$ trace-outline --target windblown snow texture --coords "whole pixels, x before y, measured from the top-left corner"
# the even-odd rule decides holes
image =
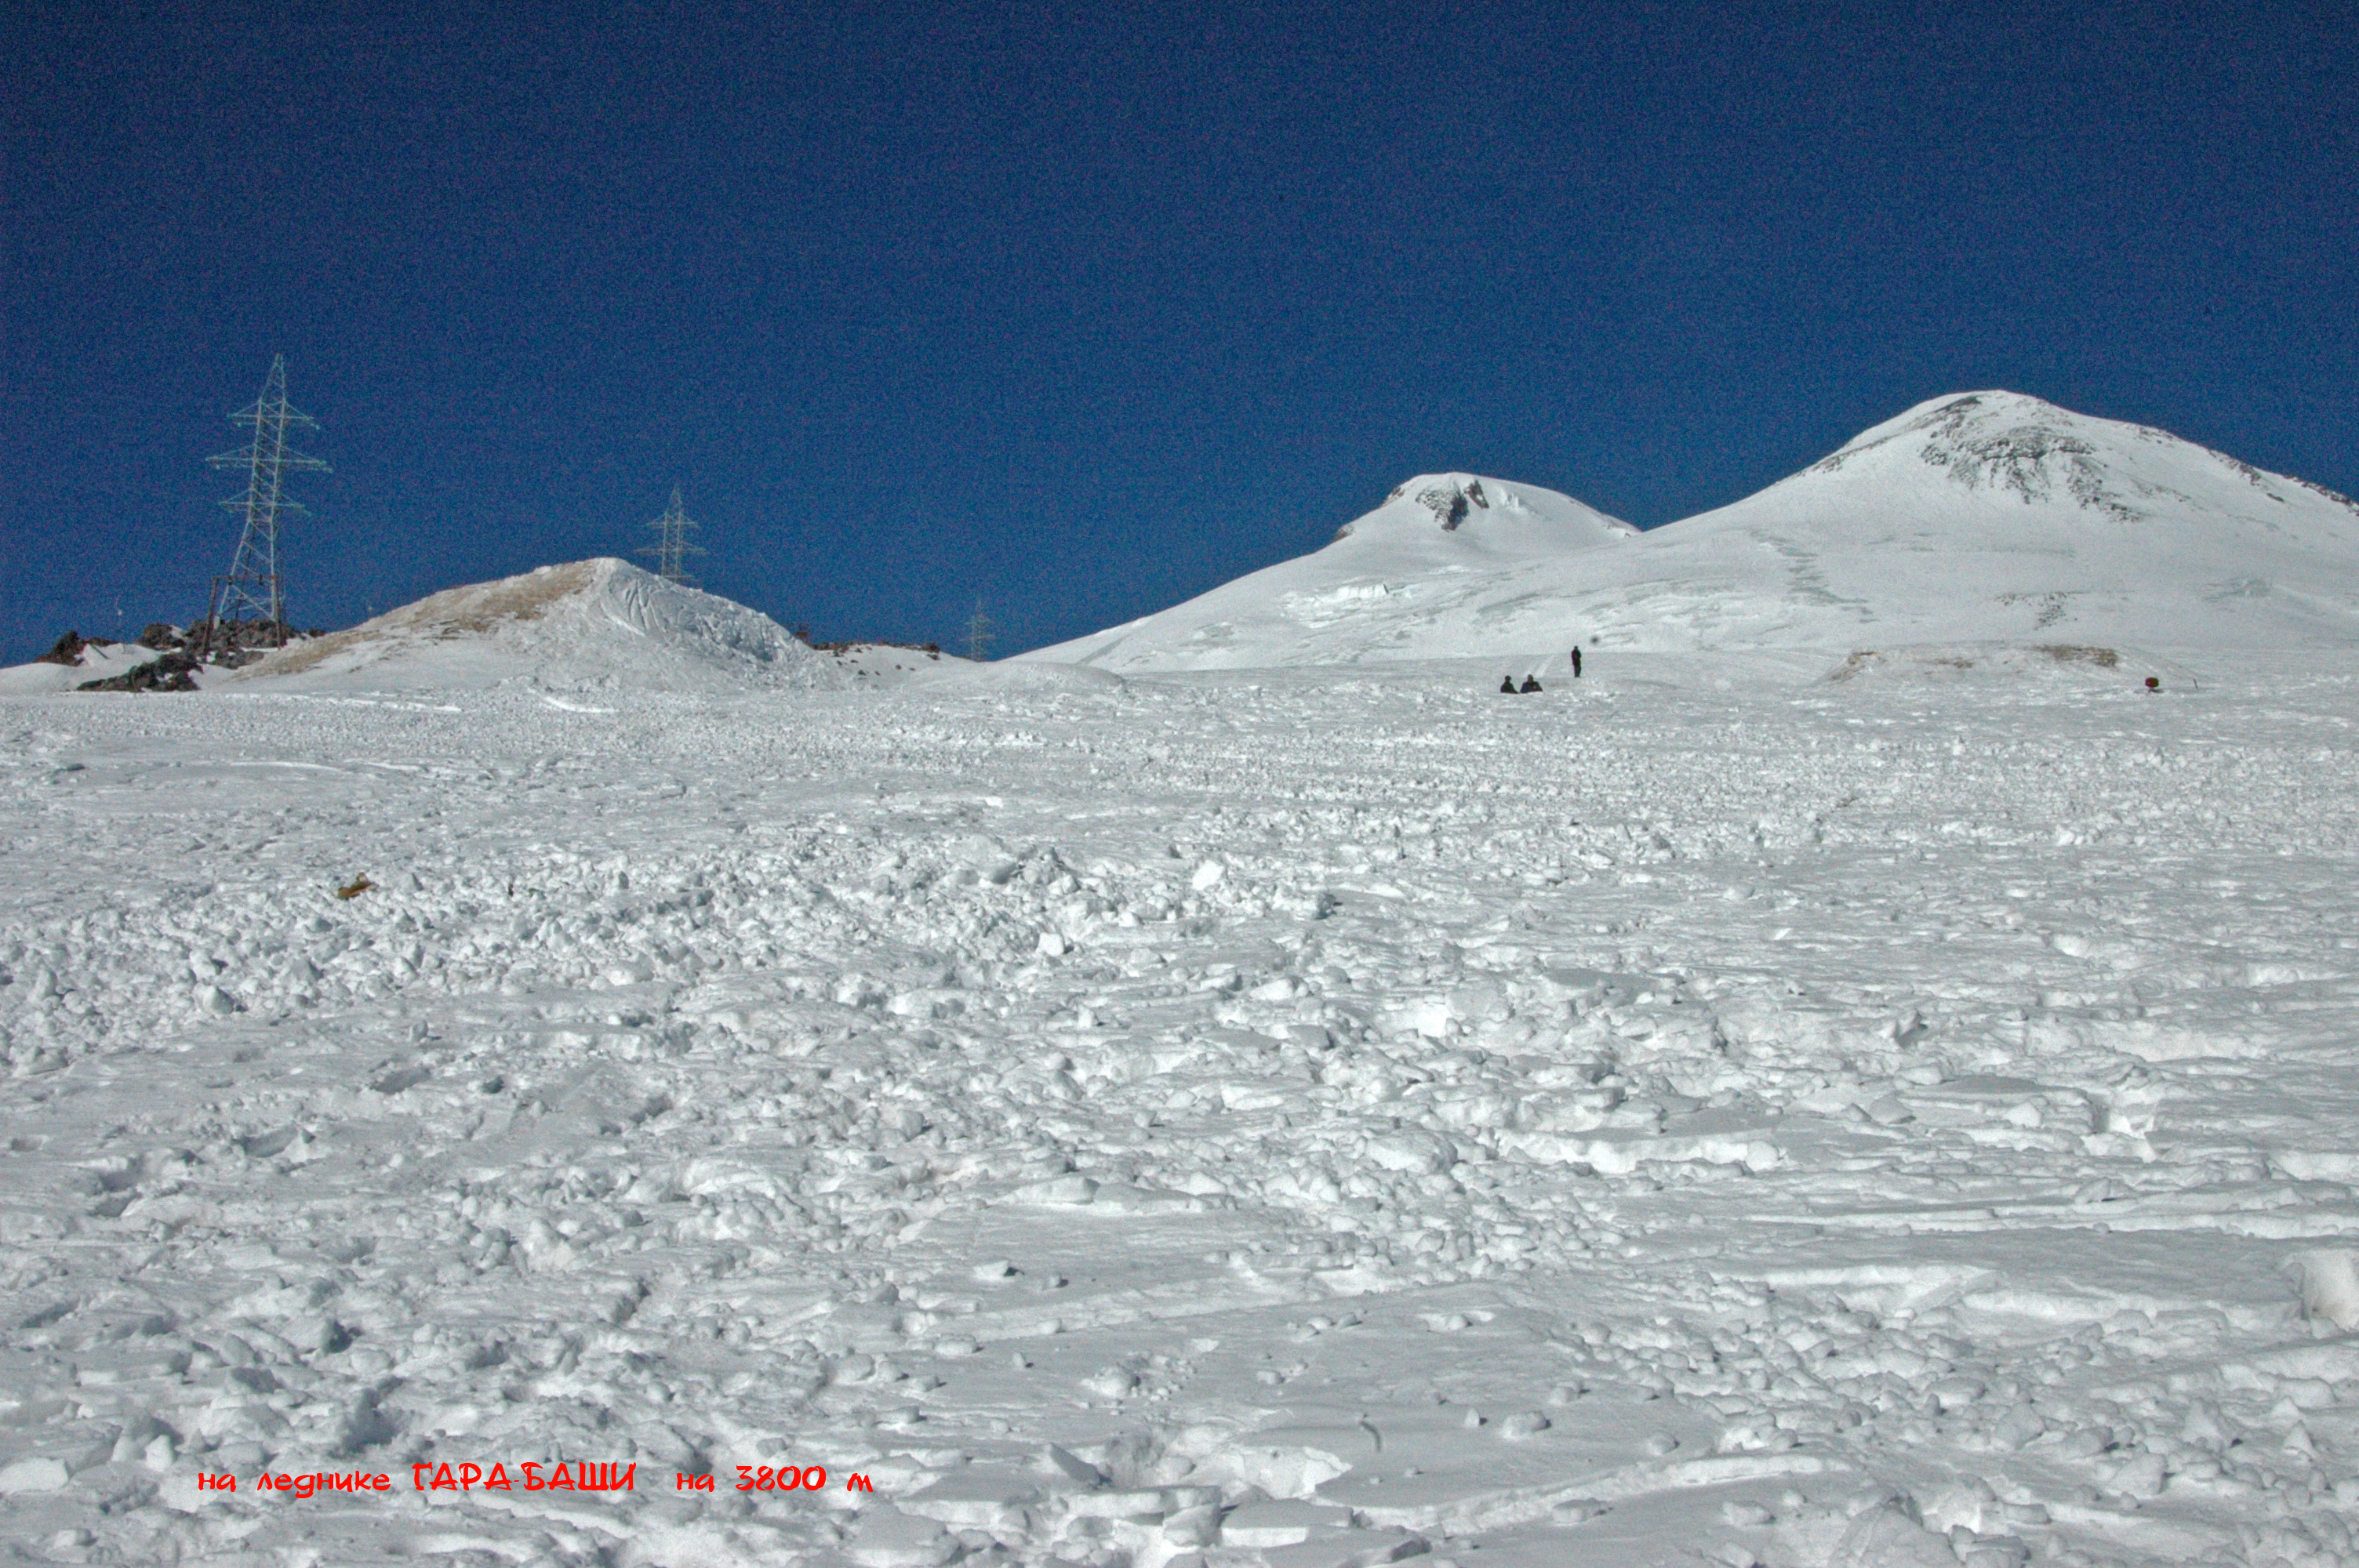
[[[532,683],[0,700],[0,1534],[31,1560],[142,1563],[1299,1565],[2357,1563],[2359,967],[2354,685],[2341,655],[2264,654],[2200,667],[2151,696],[2119,665],[2056,660],[2041,680],[1821,680],[1746,665],[1733,690],[1655,678],[1681,662],[1625,654],[1540,697],[1492,696],[1490,662],[1129,680],[1060,665],[998,665],[903,691],[612,691],[585,701]],[[636,1464],[630,1492],[412,1491],[412,1464]],[[255,1489],[260,1473],[388,1472],[392,1492],[299,1498]],[[827,1466],[827,1491],[735,1493],[738,1466]]]
[[[670,582],[617,559],[602,558],[541,568],[517,577],[446,590],[344,632],[300,643],[223,678],[222,685],[289,690],[459,690],[513,681],[560,690],[636,689],[703,692],[840,685],[843,677],[824,659],[765,615],[721,597]]]
[[[1991,643],[2172,648],[2351,647],[2359,641],[2359,512],[2349,500],[2152,429],[2084,416],[2015,393],[1982,392],[1933,399],[1866,433],[1809,469],[1733,505],[1635,535],[1560,495],[1462,475],[1416,479],[1325,549],[1243,579],[1156,615],[1027,656],[1121,670],[1203,669],[1484,655],[1527,662],[1563,658],[1575,640],[1599,650],[1849,652]],[[1517,497],[1557,524],[1550,527],[1484,497]]]

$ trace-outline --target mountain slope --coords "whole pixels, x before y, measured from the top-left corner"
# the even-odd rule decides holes
[[[2023,395],[1984,391],[1934,399],[1864,433],[1809,469],[1734,504],[1663,526],[1610,579],[1568,573],[1568,607],[1602,643],[1636,647],[1821,647],[1987,640],[2268,647],[2348,643],[2359,631],[2359,509],[2332,492],[2265,471],[2156,429],[2082,416]]]
[[[1658,651],[1770,650],[1828,654],[1929,643],[2026,643],[2127,644],[2151,648],[2343,646],[2359,640],[2359,507],[2329,491],[2257,469],[2158,430],[2082,416],[2023,395],[1992,391],[1934,398],[1866,432],[1813,466],[1736,503],[1638,535],[1561,496],[1456,475],[1414,481],[1330,547],[1239,579],[1169,611],[1027,656],[1117,668],[1206,668],[1475,655],[1517,658],[1560,653],[1570,644]],[[1549,525],[1458,536],[1416,493],[1476,483],[1549,510]]]
[[[1633,526],[1551,491],[1463,473],[1418,475],[1398,487],[1376,508],[1343,527],[1329,546],[1247,576],[1157,614],[1024,656],[1040,662],[1091,665],[1111,669],[1217,668],[1450,655],[1472,640],[1538,633],[1539,626],[1526,626],[1511,598],[1517,583],[1544,589],[1567,560],[1627,550],[1640,536]]]
[[[830,663],[765,615],[729,600],[677,585],[614,558],[597,558],[445,590],[348,630],[287,649],[212,684],[216,688],[422,690],[478,688],[514,681],[560,690],[631,689],[688,691],[832,687],[847,683]]]

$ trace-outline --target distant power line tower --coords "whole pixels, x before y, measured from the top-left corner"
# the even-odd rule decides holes
[[[275,354],[262,392],[254,406],[229,416],[234,422],[253,425],[254,436],[248,448],[208,460],[215,469],[245,469],[248,481],[244,493],[222,503],[243,517],[241,537],[228,574],[215,578],[201,639],[207,649],[266,642],[277,647],[286,643],[285,588],[278,551],[280,520],[305,514],[306,509],[284,496],[284,480],[290,471],[328,471],[326,461],[291,450],[288,444],[289,429],[317,429],[316,422],[288,404],[284,356]]]
[[[990,647],[995,638],[995,624],[985,612],[982,601],[979,598],[966,625],[966,656],[972,661],[982,662],[987,658]]]
[[[684,587],[699,587],[698,579],[684,571],[685,557],[708,553],[687,538],[688,532],[700,525],[685,515],[680,489],[675,485],[667,512],[647,526],[657,531],[658,542],[638,553],[658,557],[659,577]]]

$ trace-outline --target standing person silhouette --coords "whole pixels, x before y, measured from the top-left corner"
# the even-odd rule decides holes
[[[1582,676],[1582,656],[1581,649],[1576,643],[1571,650],[1570,659],[1572,676],[1577,679]]]

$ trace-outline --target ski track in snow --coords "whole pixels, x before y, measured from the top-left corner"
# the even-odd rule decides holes
[[[2359,1232],[2356,688],[2327,662],[2274,658],[2158,697],[2097,681],[1675,687],[1615,674],[1512,702],[1444,666],[723,697],[601,692],[594,713],[506,688],[389,703],[273,695],[0,699],[0,1534],[34,1561],[164,1563],[1314,1564],[2254,1563],[2359,1564],[2359,1293],[2345,1288]],[[636,1462],[630,1493],[411,1491],[412,1463]],[[387,1470],[393,1493],[295,1499],[254,1489],[260,1471]],[[733,1493],[736,1465],[826,1465],[827,1493]]]

